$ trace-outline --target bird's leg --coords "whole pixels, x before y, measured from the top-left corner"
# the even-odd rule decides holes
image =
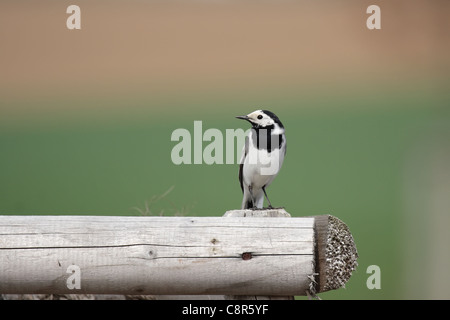
[[[248,185],[250,186],[248,187],[252,201],[253,206],[252,208],[253,210],[257,209],[256,207],[256,203],[255,199],[253,195],[252,188],[253,190],[252,185]]]
[[[271,209],[273,208],[269,199],[266,192],[265,187],[262,187],[262,189],[269,204],[268,208]]]

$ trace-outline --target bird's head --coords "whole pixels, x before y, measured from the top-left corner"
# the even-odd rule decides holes
[[[276,127],[283,128],[283,126],[281,122],[277,116],[273,113],[267,110],[257,110],[245,116],[238,116],[235,118],[246,120],[250,122],[254,128],[258,129],[263,128],[261,129],[268,128],[272,128]]]

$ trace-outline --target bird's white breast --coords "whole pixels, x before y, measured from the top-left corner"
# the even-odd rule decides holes
[[[259,149],[252,143],[253,139],[252,135],[255,134],[253,131],[249,133],[249,147],[246,159],[244,160],[243,175],[244,183],[259,188],[270,184],[278,173],[284,160],[285,149],[285,143],[279,150],[278,148],[273,150],[269,153],[266,149]]]

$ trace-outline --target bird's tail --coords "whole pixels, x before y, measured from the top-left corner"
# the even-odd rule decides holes
[[[243,198],[242,202],[241,209],[250,209],[254,207],[253,201],[249,191],[248,190],[246,186],[244,189],[243,187]]]
[[[250,209],[254,207],[253,202],[251,199],[252,198],[248,199],[246,200],[248,201],[243,201],[242,208],[240,209]]]

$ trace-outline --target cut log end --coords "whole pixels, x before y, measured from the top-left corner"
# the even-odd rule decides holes
[[[347,282],[356,268],[358,255],[355,243],[353,237],[346,224],[336,217],[329,215],[315,216],[316,246],[316,271],[318,278],[316,278],[317,285],[315,289],[317,293],[337,289],[344,287]]]

